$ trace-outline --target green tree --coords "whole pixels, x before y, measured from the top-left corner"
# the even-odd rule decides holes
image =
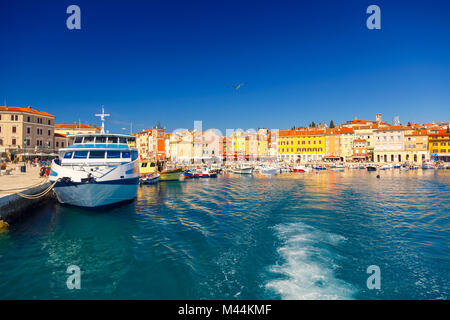
[[[335,124],[334,124],[333,120],[331,120],[329,126],[329,128],[335,128]]]
[[[316,126],[315,122],[314,121],[311,123],[311,127],[315,128]]]

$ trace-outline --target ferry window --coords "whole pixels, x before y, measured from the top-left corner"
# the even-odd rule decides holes
[[[64,159],[71,159],[73,154],[73,152],[66,152],[64,155]]]
[[[108,139],[108,143],[117,143],[118,141],[117,137],[109,137]]]
[[[120,143],[126,144],[127,143],[127,139],[126,138],[122,138],[122,136],[119,141],[120,141]]]
[[[105,157],[105,151],[90,151],[90,153],[89,158],[92,159],[104,159]]]
[[[95,138],[94,136],[88,136],[84,137],[84,143],[93,143]]]
[[[156,164],[153,162],[150,164],[150,167],[155,167]]]
[[[86,159],[88,154],[88,151],[76,151],[73,158],[76,159]]]
[[[107,154],[107,158],[110,159],[115,159],[120,158],[120,151],[108,151]]]
[[[96,143],[106,143],[106,137],[96,137]]]
[[[138,157],[138,152],[136,151],[132,151],[132,161],[136,160]]]
[[[82,143],[83,137],[76,137],[74,143]]]
[[[129,152],[122,152],[122,158],[130,158],[131,157],[131,153]]]

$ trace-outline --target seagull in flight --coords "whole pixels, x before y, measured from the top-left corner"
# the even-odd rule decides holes
[[[229,87],[232,88],[236,90],[237,91],[244,85],[246,84],[244,83],[240,83],[237,85],[233,85]]]

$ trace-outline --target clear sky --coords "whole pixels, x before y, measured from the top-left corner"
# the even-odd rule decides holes
[[[450,121],[450,1],[353,0],[263,1],[230,0],[186,1],[154,0],[128,1],[70,0],[41,1],[1,0],[0,5],[0,105],[30,106],[55,114],[57,123],[100,123],[94,116],[103,104],[111,116],[106,127],[117,132],[133,123],[133,131],[149,128],[159,120],[167,129],[192,128],[194,120],[202,120],[204,127],[245,129],[262,127],[286,129],[292,127],[333,120],[338,123],[357,117],[361,119],[374,119],[377,112],[382,112],[384,121],[390,122],[398,114],[402,123],[413,122]],[[76,3],[81,9],[81,30],[68,30],[66,26],[66,7]],[[381,8],[381,30],[368,30],[366,26],[366,8],[374,3]],[[228,87],[241,82],[247,83],[237,91]]]

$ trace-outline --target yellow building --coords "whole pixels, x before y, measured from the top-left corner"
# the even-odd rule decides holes
[[[405,160],[409,162],[415,163],[421,165],[424,160],[430,160],[430,154],[428,148],[428,134],[427,130],[416,130],[414,131],[405,133],[404,143],[405,145]]]
[[[305,162],[322,160],[325,154],[325,131],[323,130],[308,131],[286,130],[279,130],[278,147],[278,160],[283,161]]]
[[[327,158],[333,160],[339,160],[340,158],[340,136],[338,130],[339,129],[334,128],[332,129],[328,129],[326,130],[324,135],[325,141],[325,158]]]
[[[429,147],[429,151],[431,155],[434,159],[446,162],[450,162],[450,132],[447,130],[438,130],[429,134],[428,139]]]

